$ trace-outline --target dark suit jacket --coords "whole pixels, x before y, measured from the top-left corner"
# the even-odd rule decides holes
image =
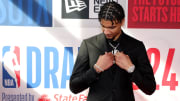
[[[96,62],[99,56],[99,55],[103,55],[107,50],[107,44],[105,36],[103,33],[100,34],[92,37],[83,41],[81,45],[73,70],[70,80],[70,88],[73,93],[78,93],[88,88],[89,88],[89,92],[88,96],[87,101],[134,101],[134,96],[133,92],[132,83],[133,82],[145,93],[150,95],[151,94],[155,91],[156,85],[155,79],[153,73],[153,71],[147,56],[146,50],[143,43],[129,36],[124,33],[122,33],[120,43],[120,48],[121,46],[123,52],[128,55],[130,56],[131,60],[135,66],[135,69],[133,73],[129,73],[116,65],[114,68],[116,68],[114,73],[111,72],[111,68],[99,74],[94,70],[93,66]],[[113,74],[115,76],[112,78]]]

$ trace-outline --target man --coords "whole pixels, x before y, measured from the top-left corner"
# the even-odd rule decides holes
[[[154,92],[156,88],[156,84],[152,68],[148,59],[146,51],[143,42],[142,42],[127,35],[120,29],[123,24],[125,15],[122,6],[115,2],[110,2],[104,4],[100,11],[98,16],[102,29],[103,33],[92,37],[83,41],[80,48],[74,67],[70,80],[70,88],[73,93],[78,93],[88,88],[89,90],[87,101],[135,101],[133,92],[132,83],[133,82],[145,93],[150,95]]]

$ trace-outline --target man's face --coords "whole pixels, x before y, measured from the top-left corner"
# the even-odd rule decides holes
[[[122,23],[118,23],[114,21],[113,20],[113,25],[112,22],[109,20],[107,20],[101,19],[100,25],[101,23],[102,30],[104,33],[107,39],[114,39],[117,35],[118,37],[121,32],[121,29]]]

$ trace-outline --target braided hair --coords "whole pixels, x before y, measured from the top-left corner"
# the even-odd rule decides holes
[[[112,22],[115,21],[117,23],[121,23],[121,22],[124,18],[125,16],[124,11],[121,5],[113,1],[114,2],[109,2],[104,4],[101,8],[100,13],[99,11],[98,18],[100,22],[102,20],[100,19],[109,20],[113,23],[111,24],[115,24]]]

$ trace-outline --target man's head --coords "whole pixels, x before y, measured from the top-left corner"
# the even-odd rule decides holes
[[[98,16],[98,18],[101,24],[102,28],[103,31],[106,36],[107,39],[117,39],[115,38],[119,36],[121,31],[121,27],[124,22],[124,18],[125,16],[124,11],[121,5],[115,2],[110,2],[106,3],[102,6]]]

